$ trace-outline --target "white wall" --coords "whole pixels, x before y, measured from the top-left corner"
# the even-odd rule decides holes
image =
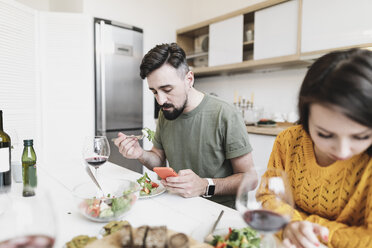
[[[94,91],[93,36],[91,29],[93,26],[93,22],[91,18],[80,14],[70,13],[41,12],[39,15],[40,49],[40,67],[41,75],[43,142],[45,157],[44,158],[45,165],[49,167],[55,165],[54,161],[58,158],[59,162],[68,163],[81,160],[81,153],[85,136],[94,135]]]
[[[189,25],[203,21],[229,13],[252,5],[257,3],[264,2],[264,0],[201,0],[203,1],[197,0],[188,0],[191,11],[187,11],[188,25]]]
[[[47,11],[49,10],[49,0],[15,0],[18,2],[22,3],[22,4],[30,7],[36,10]]]
[[[214,93],[223,99],[231,103],[233,102],[235,90],[240,96],[250,99],[252,93],[254,93],[254,102],[256,106],[263,107],[267,118],[276,113],[288,113],[297,111],[297,97],[300,86],[307,69],[301,69],[284,70],[268,72],[239,74],[228,76],[217,76],[197,79],[195,86],[198,89],[206,93]]]
[[[49,9],[50,11],[65,12],[76,12],[78,13],[83,11],[83,0],[62,0],[64,1],[58,0],[49,0]]]

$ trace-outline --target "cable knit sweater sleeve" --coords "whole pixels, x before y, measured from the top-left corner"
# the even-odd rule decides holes
[[[295,204],[295,210],[292,221],[296,221],[305,220],[325,226],[329,229],[330,233],[328,246],[336,248],[361,248],[363,247],[372,248],[372,158],[367,154],[363,154],[357,155],[350,159],[345,161],[338,161],[331,165],[326,167],[320,167],[316,162],[313,150],[313,144],[310,138],[301,126],[295,126],[279,134],[275,142],[271,156],[269,161],[268,168],[280,168],[286,171],[292,186],[293,196]]]
[[[268,169],[280,169],[286,172],[285,163],[287,151],[285,147],[286,140],[285,139],[287,132],[285,131],[278,135],[275,141],[269,161],[268,165]],[[297,209],[295,209],[292,217],[292,221],[296,221],[303,220],[307,217],[306,213]],[[293,189],[293,183],[292,185],[291,183],[292,187]],[[288,179],[291,180],[291,178]]]

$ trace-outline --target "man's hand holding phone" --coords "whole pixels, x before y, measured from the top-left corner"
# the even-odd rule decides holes
[[[172,168],[168,167],[154,167],[153,170],[156,174],[157,173],[160,178],[164,180],[168,177],[177,177],[178,175]]]
[[[199,196],[204,194],[208,183],[206,179],[201,178],[190,169],[180,170],[177,174],[172,168],[168,167],[155,167],[153,170],[162,178],[161,182],[167,190],[171,193],[177,194],[186,197],[192,197]]]

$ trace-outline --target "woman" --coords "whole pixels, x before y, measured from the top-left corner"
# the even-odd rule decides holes
[[[272,167],[284,169],[288,175],[292,187],[294,200],[296,209],[292,220],[284,229],[282,233],[284,246],[289,247],[319,247],[321,242],[325,243],[330,247],[360,247],[372,247],[372,51],[353,49],[346,51],[329,53],[316,61],[309,70],[300,89],[299,102],[300,125],[289,128],[278,135],[273,148],[268,167]]]

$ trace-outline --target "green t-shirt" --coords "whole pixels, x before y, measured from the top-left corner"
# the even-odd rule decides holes
[[[184,169],[190,169],[203,178],[223,178],[233,174],[232,166],[230,159],[244,155],[252,151],[249,141],[245,125],[240,113],[232,105],[225,102],[218,98],[209,95],[205,95],[201,103],[193,110],[187,113],[182,113],[176,120],[166,120],[161,110],[159,114],[156,132],[153,143],[156,148],[164,150],[165,154],[170,166],[176,171]],[[234,207],[235,195],[227,196],[214,196],[209,199],[230,207]]]

